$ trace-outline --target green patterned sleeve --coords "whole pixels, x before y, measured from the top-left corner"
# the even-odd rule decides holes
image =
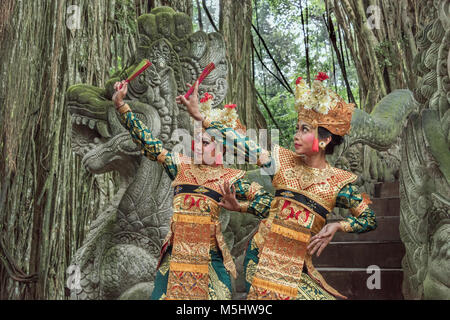
[[[157,161],[162,164],[165,170],[171,179],[174,180],[178,172],[178,169],[172,154],[163,148],[163,142],[153,136],[150,129],[140,120],[136,116],[131,110],[123,113],[119,113],[120,122],[129,130],[133,141],[141,148],[141,153],[149,159],[153,161]]]
[[[238,179],[234,184],[236,192],[236,197],[239,201],[240,199],[241,209],[242,212],[247,212],[253,214],[259,218],[263,219],[268,217],[271,204],[273,197],[270,193],[264,190],[262,186],[255,182],[250,183],[247,179]]]
[[[267,168],[271,167],[273,160],[269,152],[262,148],[248,137],[238,132],[232,128],[228,127],[217,121],[210,122],[208,118],[203,121],[203,126],[210,135],[215,137],[216,141],[222,142],[224,147],[226,148],[226,152],[232,153],[239,158],[243,158],[247,164],[255,164],[263,168]]]
[[[356,186],[350,183],[343,187],[338,194],[336,201],[336,206],[349,209],[352,215],[340,222],[345,232],[358,233],[362,233],[374,230],[377,226],[376,216],[372,209],[368,206],[371,202],[368,196],[361,194]]]

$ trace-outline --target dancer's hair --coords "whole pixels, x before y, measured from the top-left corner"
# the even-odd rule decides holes
[[[331,154],[334,152],[334,148],[339,145],[344,141],[343,137],[338,135],[333,134],[328,130],[326,128],[318,126],[318,133],[319,139],[325,139],[331,136],[333,138],[332,139],[325,149],[325,154]]]

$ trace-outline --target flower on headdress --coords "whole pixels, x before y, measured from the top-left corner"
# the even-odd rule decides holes
[[[207,116],[208,116],[211,111],[213,102],[213,96],[206,92],[200,100],[199,108],[201,113]]]
[[[209,118],[213,121],[221,121],[222,123],[223,118],[222,114],[222,110],[218,108],[214,108],[210,111],[209,116]]]
[[[236,104],[228,104],[226,105],[225,105],[220,116],[222,123],[226,124],[228,126],[233,128],[236,126],[238,117],[236,110]]]
[[[302,77],[298,77],[296,81],[295,95],[296,99],[295,103],[297,106],[302,105],[307,106],[311,91],[309,87],[305,81]]]
[[[331,108],[331,100],[326,98],[322,99],[321,98],[322,102],[321,100],[316,108],[315,107],[316,112],[318,112],[322,114],[328,114],[328,113]]]
[[[236,104],[229,104],[224,106],[224,108],[213,108],[213,96],[206,92],[200,100],[199,108],[202,115],[209,118],[212,121],[219,121],[224,125],[228,127],[235,128],[238,118],[236,110]]]
[[[315,79],[316,80],[323,81],[329,78],[327,74],[323,72],[319,72]]]
[[[309,103],[307,103],[303,105],[303,108],[307,110],[309,110],[313,108],[313,104]]]
[[[209,92],[205,92],[203,96],[200,100],[200,103],[202,103],[206,102],[211,99],[213,99],[213,96],[208,93]]]

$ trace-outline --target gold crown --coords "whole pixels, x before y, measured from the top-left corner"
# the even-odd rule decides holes
[[[351,121],[354,108],[354,103],[347,103],[337,94],[323,85],[323,81],[329,77],[324,73],[320,71],[311,87],[300,77],[296,80],[295,101],[295,106],[298,112],[298,120],[302,120],[310,124],[315,128],[320,126],[325,128],[335,135],[343,136],[350,131]]]
[[[201,113],[212,122],[217,121],[225,126],[233,129],[242,133],[246,133],[246,128],[240,121],[238,115],[236,111],[236,104],[229,104],[225,105],[223,109],[217,108],[212,108],[212,104],[213,96],[206,92],[200,100],[199,108]]]

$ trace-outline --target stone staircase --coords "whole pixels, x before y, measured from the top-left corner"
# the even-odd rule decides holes
[[[405,251],[399,235],[400,205],[398,182],[377,184],[375,190],[375,195],[372,199],[371,207],[374,211],[377,217],[378,226],[376,230],[364,234],[342,233],[336,233],[332,241],[322,253],[320,257],[313,256],[313,264],[329,284],[350,299],[403,299],[401,290],[403,275],[401,264]],[[368,278],[374,275],[374,271],[368,272],[367,268],[373,265],[378,266],[380,271],[380,288],[369,289],[367,285]],[[329,222],[334,222],[330,218]]]

